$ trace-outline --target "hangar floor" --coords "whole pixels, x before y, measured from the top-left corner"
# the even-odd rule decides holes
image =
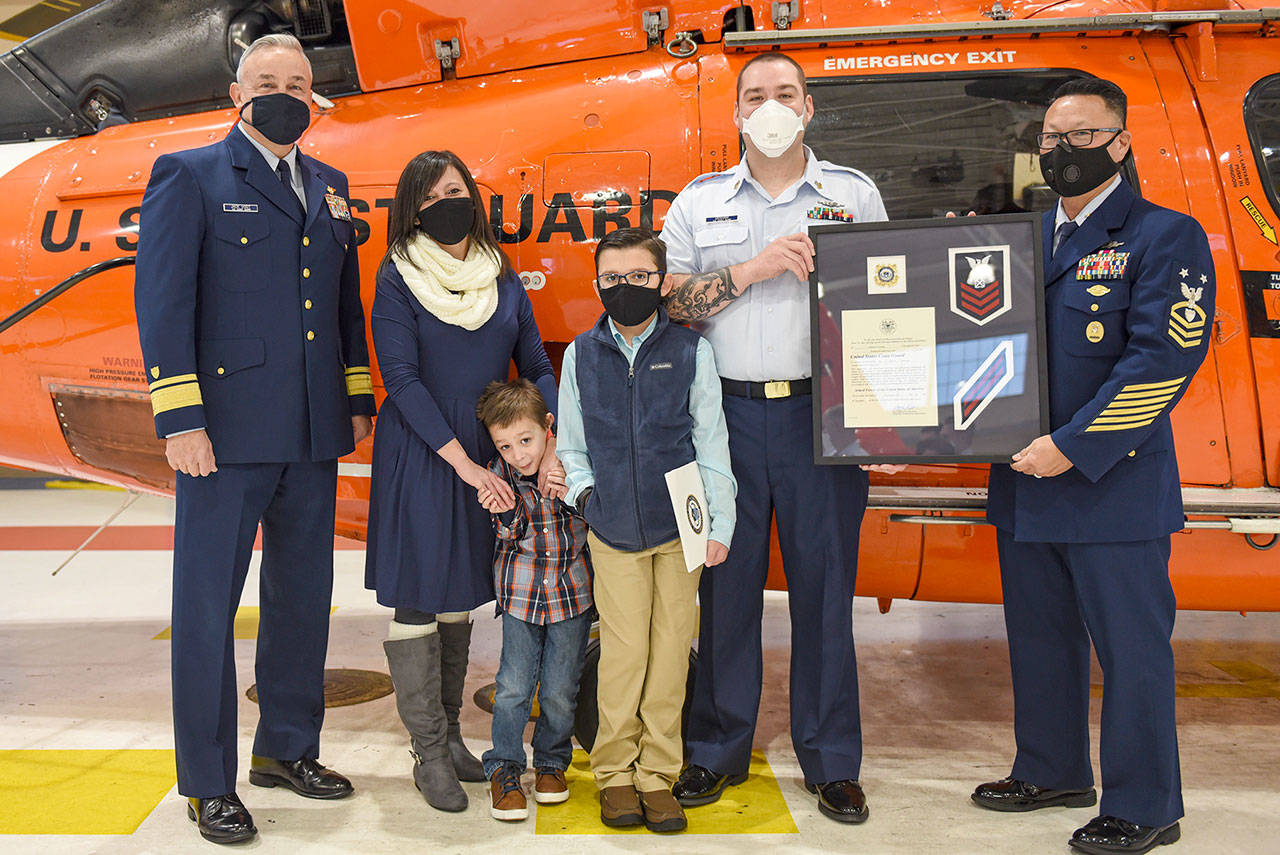
[[[1092,817],[1093,810],[1051,810],[1028,815],[996,815],[973,807],[967,798],[974,784],[1006,774],[1012,753],[1011,696],[1000,608],[989,606],[896,602],[886,616],[865,598],[855,605],[865,738],[864,782],[872,814],[865,826],[844,827],[822,817],[801,782],[786,730],[787,616],[783,594],[770,594],[766,610],[766,674],[754,781],[717,805],[689,811],[690,834],[658,840],[644,830],[605,835],[587,779],[573,781],[571,801],[513,826],[489,819],[485,785],[467,784],[472,806],[452,816],[429,809],[411,786],[407,744],[390,697],[328,710],[321,760],[353,778],[356,797],[327,804],[247,785],[245,768],[257,710],[241,697],[241,795],[254,814],[261,836],[243,848],[279,852],[404,852],[425,845],[435,851],[468,852],[510,847],[532,852],[740,852],[750,850],[810,852],[999,853],[1064,852],[1071,831]],[[0,489],[0,638],[0,848],[7,852],[211,852],[188,821],[174,785],[169,709],[168,642],[171,502],[144,496],[122,512],[109,529],[53,577],[50,573],[127,499],[124,493],[101,490]],[[1181,613],[1176,630],[1181,751],[1187,809],[1182,842],[1170,853],[1255,853],[1280,851],[1274,827],[1280,802],[1280,614]],[[381,649],[387,617],[362,586],[363,551],[348,541],[338,550],[329,667],[386,671]],[[483,608],[478,611],[468,693],[493,679],[500,640],[499,626]],[[463,732],[476,754],[488,745],[488,716],[467,700]],[[253,642],[236,644],[241,689],[252,683]],[[251,575],[243,604],[256,603],[256,580]],[[253,636],[252,612],[245,612],[245,636]]]

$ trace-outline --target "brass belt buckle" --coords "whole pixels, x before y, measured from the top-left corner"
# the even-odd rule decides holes
[[[764,384],[766,399],[772,399],[785,398],[791,396],[790,381],[769,381]]]

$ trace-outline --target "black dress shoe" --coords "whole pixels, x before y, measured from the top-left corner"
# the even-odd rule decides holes
[[[284,786],[305,797],[320,799],[335,799],[347,797],[353,793],[353,786],[347,778],[321,765],[317,760],[309,758],[288,762],[256,756],[252,756],[249,783],[263,787]]]
[[[1107,855],[1111,853],[1145,853],[1159,845],[1172,844],[1180,838],[1180,828],[1178,821],[1163,827],[1140,826],[1112,816],[1098,816],[1083,827],[1075,831],[1069,845],[1076,850],[1094,855]]]
[[[699,806],[709,804],[718,800],[726,787],[743,783],[747,778],[747,774],[733,775],[723,775],[701,766],[690,765],[681,774],[677,782],[672,788],[672,792],[678,803],[685,807]]]
[[[1008,812],[1022,812],[1055,806],[1076,807],[1094,806],[1098,800],[1095,788],[1064,790],[1058,790],[1042,788],[1024,781],[1006,777],[998,781],[985,783],[977,787],[971,797],[976,804],[987,809]]]
[[[189,798],[187,810],[189,818],[196,822],[200,834],[209,841],[222,844],[236,843],[251,839],[257,834],[257,830],[248,811],[235,793],[230,793],[222,796],[207,798]]]
[[[818,806],[821,813],[836,821],[848,823],[863,823],[869,816],[865,795],[859,783],[853,780],[841,780],[817,785],[806,783],[806,788],[809,792],[819,794]]]

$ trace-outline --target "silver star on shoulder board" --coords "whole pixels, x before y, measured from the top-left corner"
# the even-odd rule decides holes
[[[1186,277],[1189,273],[1188,269],[1186,268],[1182,268],[1178,274],[1182,277]]]
[[[1208,283],[1207,282],[1207,275],[1203,274],[1200,275],[1200,280],[1202,284]]]

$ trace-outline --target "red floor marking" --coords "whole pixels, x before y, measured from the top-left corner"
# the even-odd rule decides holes
[[[0,551],[20,551],[37,550],[68,551],[76,549],[96,530],[97,526],[0,526]],[[107,528],[86,547],[86,551],[139,550],[173,550],[173,527],[162,525],[121,525]],[[361,550],[366,547],[363,542],[341,537],[334,537],[335,550]],[[254,549],[261,549],[261,534],[259,533]]]

